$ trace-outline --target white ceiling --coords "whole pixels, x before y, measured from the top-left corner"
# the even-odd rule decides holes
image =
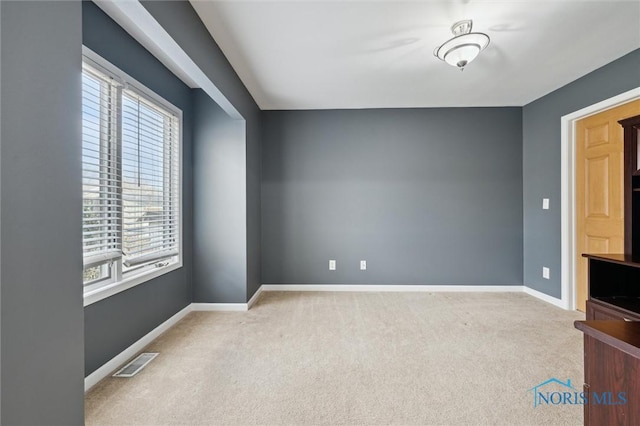
[[[227,1],[191,0],[193,6],[258,104],[261,109],[311,109],[480,106],[519,106],[524,105],[640,47],[640,1],[513,0],[399,1],[306,1]],[[433,57],[433,49],[451,37],[451,23],[462,19],[474,19],[474,31],[487,33],[491,38],[490,46],[462,72]]]

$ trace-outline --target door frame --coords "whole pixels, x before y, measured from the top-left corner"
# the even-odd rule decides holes
[[[561,117],[561,270],[561,306],[568,310],[576,310],[576,264],[575,260],[576,248],[576,234],[575,227],[576,223],[575,212],[575,126],[577,121],[581,119],[615,107],[628,102],[640,99],[640,87],[639,87],[581,109]]]

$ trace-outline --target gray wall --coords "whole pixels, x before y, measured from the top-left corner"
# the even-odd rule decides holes
[[[522,281],[522,133],[520,108],[452,108],[448,109],[408,109],[297,111],[264,111],[262,207],[263,248],[262,255],[263,283],[324,284],[521,285]],[[337,272],[328,271],[328,259],[337,259]],[[368,260],[368,271],[358,271],[360,259]]]
[[[83,2],[82,13],[82,43],[182,110],[183,116],[183,267],[162,276],[93,304],[85,307],[85,374],[88,375],[190,303],[192,296],[193,223],[192,218],[193,190],[192,167],[192,91],[96,6],[91,2]]]
[[[70,425],[83,423],[83,317],[82,284],[80,135],[81,93],[80,67],[81,59],[81,2],[17,2],[1,1],[1,27],[2,146],[1,157],[2,227],[0,241],[2,254],[1,341],[2,352],[1,403],[2,424],[25,424]]]
[[[261,209],[260,202],[261,114],[255,102],[189,3],[185,1],[143,1],[144,6],[200,68],[241,114],[246,121],[245,162],[246,186],[246,238],[245,242],[246,258],[246,281],[242,285],[246,286],[245,299],[227,299],[228,293],[224,299],[210,298],[200,299],[199,296],[218,294],[218,289],[212,292],[211,285],[218,286],[209,280],[200,281],[197,275],[194,281],[194,302],[220,302],[225,301],[246,302],[260,286],[260,213]],[[196,182],[196,184],[207,185],[211,182]],[[199,235],[200,231],[196,224],[195,233]],[[199,214],[203,217],[209,212],[203,211]],[[223,224],[214,224],[211,226],[223,226]],[[212,247],[216,242],[210,242]]]
[[[238,302],[246,300],[247,265],[246,226],[246,175],[245,124],[244,120],[232,119],[202,90],[195,90],[194,95],[194,106],[196,112],[194,130],[194,227],[197,231],[194,236],[194,282],[198,283],[194,288],[194,301]]]
[[[560,159],[561,117],[565,115],[640,86],[640,48],[627,55],[523,107],[523,136],[524,254],[524,281],[525,285],[557,298],[561,298],[561,213],[560,209],[561,165]],[[542,266],[550,267],[551,273],[549,281],[542,278]],[[541,210],[542,197],[550,198],[550,210]]]
[[[1,340],[1,332],[2,330],[1,323],[2,309],[1,311],[2,278],[2,245],[0,242],[0,379],[2,376],[2,366],[1,347],[2,349]],[[1,159],[2,147],[2,131],[0,130],[0,193],[1,193],[2,184],[1,175],[2,175],[1,168],[2,163]],[[0,380],[0,424],[2,417],[2,412],[1,408],[2,404],[1,379]],[[2,206],[1,195],[0,198],[0,236],[1,234],[1,225],[2,221],[1,217],[2,213]],[[2,103],[0,100],[0,129],[2,128]],[[2,50],[2,32],[0,28],[0,53]],[[0,65],[0,86],[1,88],[2,76],[2,66]],[[2,7],[0,7],[0,24],[2,21]],[[1,52],[0,54],[0,63],[1,65]]]

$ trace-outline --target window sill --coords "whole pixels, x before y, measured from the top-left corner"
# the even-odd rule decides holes
[[[178,269],[182,267],[182,262],[176,262],[161,268],[145,272],[135,276],[130,277],[120,282],[107,284],[101,287],[88,291],[84,291],[84,305],[85,307],[138,285]]]

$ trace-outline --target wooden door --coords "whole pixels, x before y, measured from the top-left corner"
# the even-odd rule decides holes
[[[585,118],[576,122],[576,279],[576,307],[584,312],[587,295],[587,260],[580,255],[584,253],[624,253],[624,143],[623,130],[617,121],[640,114],[640,99]]]

